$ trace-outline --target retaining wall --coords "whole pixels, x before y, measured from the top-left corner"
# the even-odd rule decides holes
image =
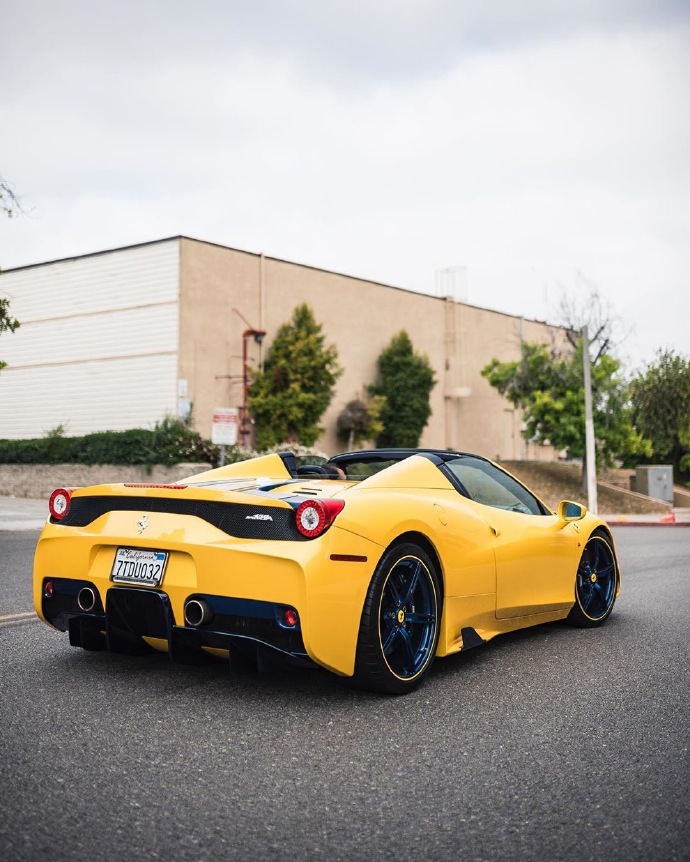
[[[72,488],[107,483],[171,483],[211,468],[206,464],[181,464],[171,467],[155,466],[148,470],[143,466],[97,465],[77,465],[73,464],[51,465],[14,465],[0,464],[0,495],[40,499],[48,498],[55,488],[64,487]]]

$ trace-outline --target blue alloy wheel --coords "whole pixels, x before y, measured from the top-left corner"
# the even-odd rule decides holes
[[[612,610],[616,595],[617,583],[617,568],[615,554],[611,545],[605,537],[595,534],[588,541],[578,567],[575,586],[576,602],[569,616],[569,620],[577,625],[586,626],[599,625],[605,621]]]
[[[429,571],[419,557],[407,556],[397,561],[389,573],[384,584],[381,598],[379,620],[381,646],[386,663],[390,669],[397,677],[407,680],[417,675],[429,659],[429,654],[435,639],[437,624],[436,592]]]
[[[442,596],[436,567],[429,554],[416,544],[407,543],[391,547],[384,554],[376,569],[368,590],[363,609],[356,655],[354,679],[357,684],[367,689],[393,694],[403,694],[417,686],[429,670],[435,657],[440,631]]]

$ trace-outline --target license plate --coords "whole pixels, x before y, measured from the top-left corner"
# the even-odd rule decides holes
[[[113,582],[150,586],[159,586],[162,581],[168,557],[167,552],[129,548],[118,548],[115,557],[110,577]]]

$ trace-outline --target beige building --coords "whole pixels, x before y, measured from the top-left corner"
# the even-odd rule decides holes
[[[521,340],[563,342],[561,328],[458,302],[183,237],[174,238],[11,270],[0,275],[0,295],[10,297],[12,312],[23,324],[15,334],[3,337],[0,347],[8,366],[0,375],[0,438],[35,438],[62,424],[67,434],[151,426],[165,415],[183,413],[191,403],[195,426],[205,436],[210,436],[214,408],[243,406],[245,377],[260,366],[278,328],[290,318],[296,305],[306,302],[323,328],[327,343],[335,344],[343,371],[335,396],[321,423],[325,430],[318,447],[331,454],[342,448],[335,435],[336,416],[350,399],[363,394],[376,375],[376,358],[400,329],[408,331],[416,351],[427,354],[438,382],[431,395],[432,415],[421,441],[422,446],[455,448],[501,459],[553,459],[552,449],[523,441],[520,415],[488,385],[479,372],[494,356],[504,360],[519,358]],[[260,344],[251,332],[267,333]]]

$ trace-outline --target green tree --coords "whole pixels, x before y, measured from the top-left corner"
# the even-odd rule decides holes
[[[426,355],[415,353],[408,333],[402,329],[391,341],[378,358],[378,380],[369,390],[373,396],[382,396],[385,400],[380,416],[383,428],[376,441],[379,447],[416,447],[431,414],[430,395],[436,383],[433,370]]]
[[[585,416],[582,341],[570,355],[562,355],[544,344],[523,342],[520,360],[504,362],[494,358],[481,372],[491,385],[523,412],[525,438],[542,444],[550,443],[558,450],[565,450],[569,457],[582,458],[584,474],[585,440]],[[651,450],[650,443],[637,431],[632,422],[628,388],[619,374],[621,362],[604,352],[592,366],[592,386],[593,416],[597,449],[597,459],[601,465],[611,466],[616,458],[634,455],[647,455]]]
[[[308,446],[312,446],[323,430],[317,424],[332,399],[336,381],[342,372],[337,361],[337,350],[334,345],[326,346],[321,324],[316,323],[312,310],[305,303],[295,308],[291,321],[280,327],[268,352],[263,371],[256,375],[250,388],[248,402],[249,410],[256,423],[256,440],[258,448],[263,449],[285,442],[298,442]]]
[[[336,426],[338,438],[351,450],[367,441],[376,439],[381,433],[384,427],[380,417],[385,404],[385,398],[380,395],[372,395],[367,401],[357,398],[349,402],[338,416]]]
[[[19,321],[11,317],[9,310],[9,299],[0,297],[0,334],[6,331],[13,332],[20,326]],[[0,371],[8,364],[1,360],[0,361]]]
[[[690,473],[690,360],[681,356],[670,350],[659,350],[654,361],[635,377],[631,384],[631,396],[635,426],[651,441],[654,460],[669,459],[680,472]]]

